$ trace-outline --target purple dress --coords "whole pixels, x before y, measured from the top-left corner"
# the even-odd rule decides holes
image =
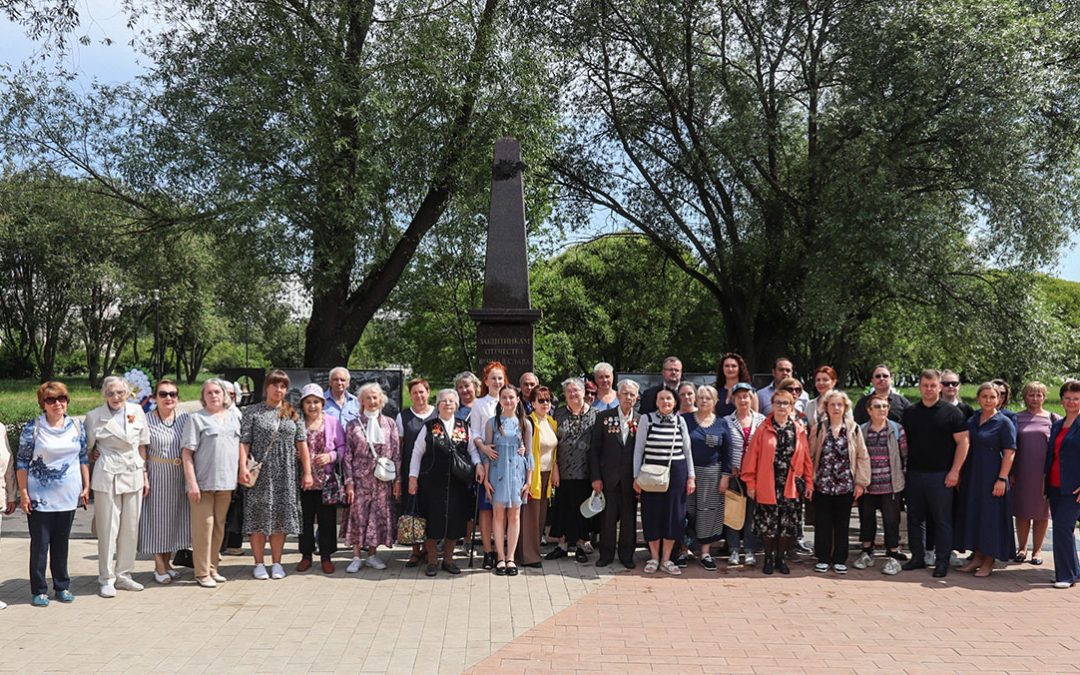
[[[343,461],[343,472],[345,484],[354,486],[355,496],[341,529],[341,535],[348,545],[365,547],[393,545],[395,538],[395,528],[392,487],[395,483],[379,481],[374,475],[375,460],[370,450],[365,431],[368,418],[363,415],[349,423],[346,429],[346,449]],[[398,432],[393,419],[380,414],[378,421],[386,442],[374,446],[375,452],[381,457],[389,458],[397,467],[400,476],[400,449]]]
[[[1022,520],[1045,520],[1050,518],[1049,504],[1044,495],[1045,472],[1044,466],[1049,440],[1050,431],[1055,415],[1037,416],[1025,411],[1017,414],[1017,453],[1014,465],[1013,507],[1015,517]]]

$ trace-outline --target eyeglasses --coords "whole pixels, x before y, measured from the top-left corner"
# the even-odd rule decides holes
[[[105,396],[109,398],[126,397],[129,395],[127,391],[110,391],[106,392]]]
[[[178,398],[178,391],[159,391],[156,395],[160,398]]]
[[[54,405],[60,403],[67,404],[69,401],[69,397],[66,395],[61,395],[59,396],[52,396],[44,398],[44,403],[48,405]]]
[[[777,401],[773,403],[773,407],[779,407],[783,408],[790,407],[794,404],[788,401]]]
[[[891,377],[891,374],[887,373],[879,373],[873,375],[873,379],[887,379]]]
[[[890,408],[889,404],[885,403],[877,403],[879,404],[875,404],[871,405],[871,409],[876,409],[887,410]]]
[[[945,382],[947,381],[942,381],[941,383],[942,387],[957,387],[960,385],[959,381],[953,381]]]

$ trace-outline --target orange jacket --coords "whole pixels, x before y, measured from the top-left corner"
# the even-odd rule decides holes
[[[771,413],[754,434],[743,458],[739,476],[746,484],[747,489],[756,491],[755,499],[759,504],[776,505],[774,464],[777,441],[777,436],[772,424],[773,417]],[[799,497],[795,482],[796,477],[800,476],[804,479],[808,490],[813,488],[813,467],[810,455],[809,446],[804,425],[796,420],[796,444],[783,493],[786,499],[795,499]],[[758,485],[763,487],[758,491]]]

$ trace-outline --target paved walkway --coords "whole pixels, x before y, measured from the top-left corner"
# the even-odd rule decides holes
[[[225,557],[221,571],[231,580],[214,590],[197,588],[189,573],[168,588],[153,584],[150,561],[139,561],[136,576],[148,589],[106,600],[96,596],[96,541],[89,537],[89,512],[78,512],[70,559],[76,603],[30,608],[26,576],[28,547],[23,516],[4,517],[0,555],[0,598],[12,605],[0,614],[0,672],[290,672],[493,673],[598,671],[691,673],[696,672],[1078,672],[1076,629],[1080,589],[1052,590],[1052,565],[1002,564],[988,580],[952,572],[943,582],[922,571],[884,577],[879,566],[843,576],[814,574],[807,556],[793,566],[793,575],[765,577],[756,567],[708,573],[693,564],[680,579],[580,564],[564,559],[512,579],[475,569],[455,578],[444,574],[432,579],[402,565],[407,551],[397,549],[388,570],[344,574],[346,555],[338,556],[338,571],[330,578],[315,570],[278,581],[253,581],[250,557]],[[284,561],[290,573],[299,557],[291,541]]]
[[[1064,591],[1051,589],[1052,570],[1028,565],[1000,566],[989,579],[978,579],[954,571],[944,580],[933,579],[927,571],[904,572],[894,577],[881,576],[879,568],[851,572],[845,577],[816,574],[808,561],[793,567],[793,575],[765,577],[758,570],[713,574],[689,567],[682,578],[623,574],[511,643],[469,671],[475,673],[589,672],[593,671],[695,673],[821,673],[1078,672],[1077,609],[1080,605],[1080,588]]]
[[[251,579],[251,557],[224,557],[220,571],[231,580],[216,589],[201,589],[192,580],[190,571],[175,584],[163,587],[153,583],[151,561],[138,561],[135,579],[148,586],[142,593],[119,592],[116,599],[98,598],[96,540],[89,538],[88,512],[79,511],[69,560],[76,602],[69,607],[53,601],[47,609],[29,606],[28,547],[24,516],[4,517],[0,559],[0,598],[10,605],[0,613],[0,672],[290,672],[326,672],[459,673],[611,580],[613,573],[563,560],[546,564],[544,573],[522,574],[515,578],[497,577],[478,568],[455,577],[444,574],[428,579],[421,570],[402,567],[408,550],[381,551],[379,556],[396,558],[384,572],[365,567],[357,576],[344,573],[348,557],[338,556],[338,571],[329,578],[314,569],[304,574],[290,573],[299,556],[292,541],[287,545],[285,561],[289,576],[280,581]]]

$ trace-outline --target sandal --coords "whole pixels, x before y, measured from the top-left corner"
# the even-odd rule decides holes
[[[409,558],[405,564],[405,568],[414,568],[418,566],[420,562],[426,558],[426,554],[417,554],[413,553]]]
[[[646,562],[644,569],[644,573],[649,574],[653,574],[657,572],[659,568],[659,561],[655,559],[651,559]]]
[[[1018,563],[1022,563],[1026,561],[1027,555],[1026,551],[1021,551],[1013,558],[1013,562]]]
[[[506,561],[506,572],[507,576],[518,576],[518,569],[514,561]]]
[[[1029,562],[1032,565],[1036,565],[1036,566],[1044,564],[1043,563],[1043,559],[1039,557],[1032,557]]]
[[[495,568],[495,574],[499,576],[507,576],[507,570],[506,561],[500,560],[497,564]]]
[[[661,564],[660,569],[666,573],[673,576],[677,576],[682,574],[681,569],[677,565],[677,564],[670,560],[666,560]]]

